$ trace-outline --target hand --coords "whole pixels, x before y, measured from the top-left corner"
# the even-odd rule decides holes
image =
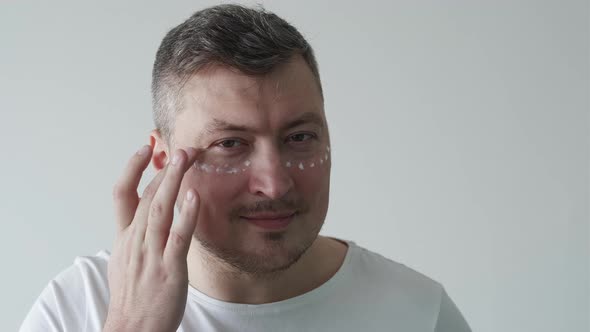
[[[108,265],[108,279],[110,291],[110,302],[104,331],[176,331],[181,322],[185,309],[188,287],[187,254],[197,221],[199,205],[199,197],[195,190],[189,189],[183,199],[179,222],[172,226],[174,207],[185,172],[194,163],[197,153],[196,149],[177,150],[171,162],[157,174],[145,190],[141,199],[137,194],[137,188],[143,172],[151,160],[152,150],[150,146],[146,146],[130,159],[124,173],[115,186],[113,193],[117,224],[117,233],[112,253]]]

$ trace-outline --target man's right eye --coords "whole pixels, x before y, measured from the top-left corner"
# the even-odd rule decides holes
[[[226,139],[228,140],[223,140],[216,145],[226,149],[230,149],[235,148],[243,144],[238,140],[234,139]]]

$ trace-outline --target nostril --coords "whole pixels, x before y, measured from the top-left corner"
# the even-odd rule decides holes
[[[249,187],[250,185],[250,192],[257,195],[263,195],[275,199],[282,197],[293,189],[294,182],[287,172],[281,171],[277,171],[278,167],[273,170],[275,171],[270,170],[264,171],[260,170],[251,173]]]

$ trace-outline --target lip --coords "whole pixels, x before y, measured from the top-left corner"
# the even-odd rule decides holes
[[[265,220],[278,219],[282,219],[287,218],[295,214],[294,210],[288,212],[274,213],[266,213],[254,214],[242,216],[242,218],[243,218],[251,220]]]
[[[246,216],[241,216],[241,218],[245,220],[249,223],[263,229],[268,230],[282,230],[286,228],[293,220],[296,215],[296,212],[292,212],[290,213],[286,213],[258,214]]]

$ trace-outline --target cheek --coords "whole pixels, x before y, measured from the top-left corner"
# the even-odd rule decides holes
[[[295,189],[300,195],[304,195],[304,197],[311,197],[316,196],[324,191],[329,184],[330,174],[330,160],[318,165],[318,161],[311,161],[305,162],[299,161],[289,168],[289,173],[295,184]]]
[[[218,175],[201,172],[194,168],[190,168],[186,173],[181,186],[181,194],[184,198],[187,189],[191,188],[197,191],[200,198],[200,202],[198,228],[207,233],[224,226],[229,223],[229,217],[231,209],[235,207],[241,192],[244,187],[242,176],[230,175]]]
[[[331,158],[329,145],[307,158],[302,159],[298,158],[295,158],[284,161],[284,166],[289,172],[296,184],[298,191],[309,196],[315,196],[327,189],[329,184],[331,164]]]
[[[328,158],[318,164],[317,158],[306,162],[301,161],[289,169],[289,173],[294,182],[294,189],[297,195],[305,201],[309,210],[310,215],[313,219],[322,220],[326,216],[329,199],[330,174],[331,166],[331,160]]]
[[[200,204],[199,212],[195,234],[199,239],[215,243],[227,242],[235,231],[231,225],[230,220],[230,211],[236,206],[240,194],[244,187],[235,175],[222,176],[201,172],[193,168],[188,171],[182,183],[182,193],[191,188],[195,189],[198,193],[200,198]]]
[[[193,188],[198,192],[201,199],[202,207],[206,211],[207,207],[220,206],[224,206],[225,209],[216,208],[217,213],[222,212],[230,207],[232,202],[239,196],[240,192],[243,188],[243,176],[233,175],[225,175],[211,174],[199,171],[193,167],[187,173],[183,182],[183,186],[187,186],[185,190],[189,188]]]

